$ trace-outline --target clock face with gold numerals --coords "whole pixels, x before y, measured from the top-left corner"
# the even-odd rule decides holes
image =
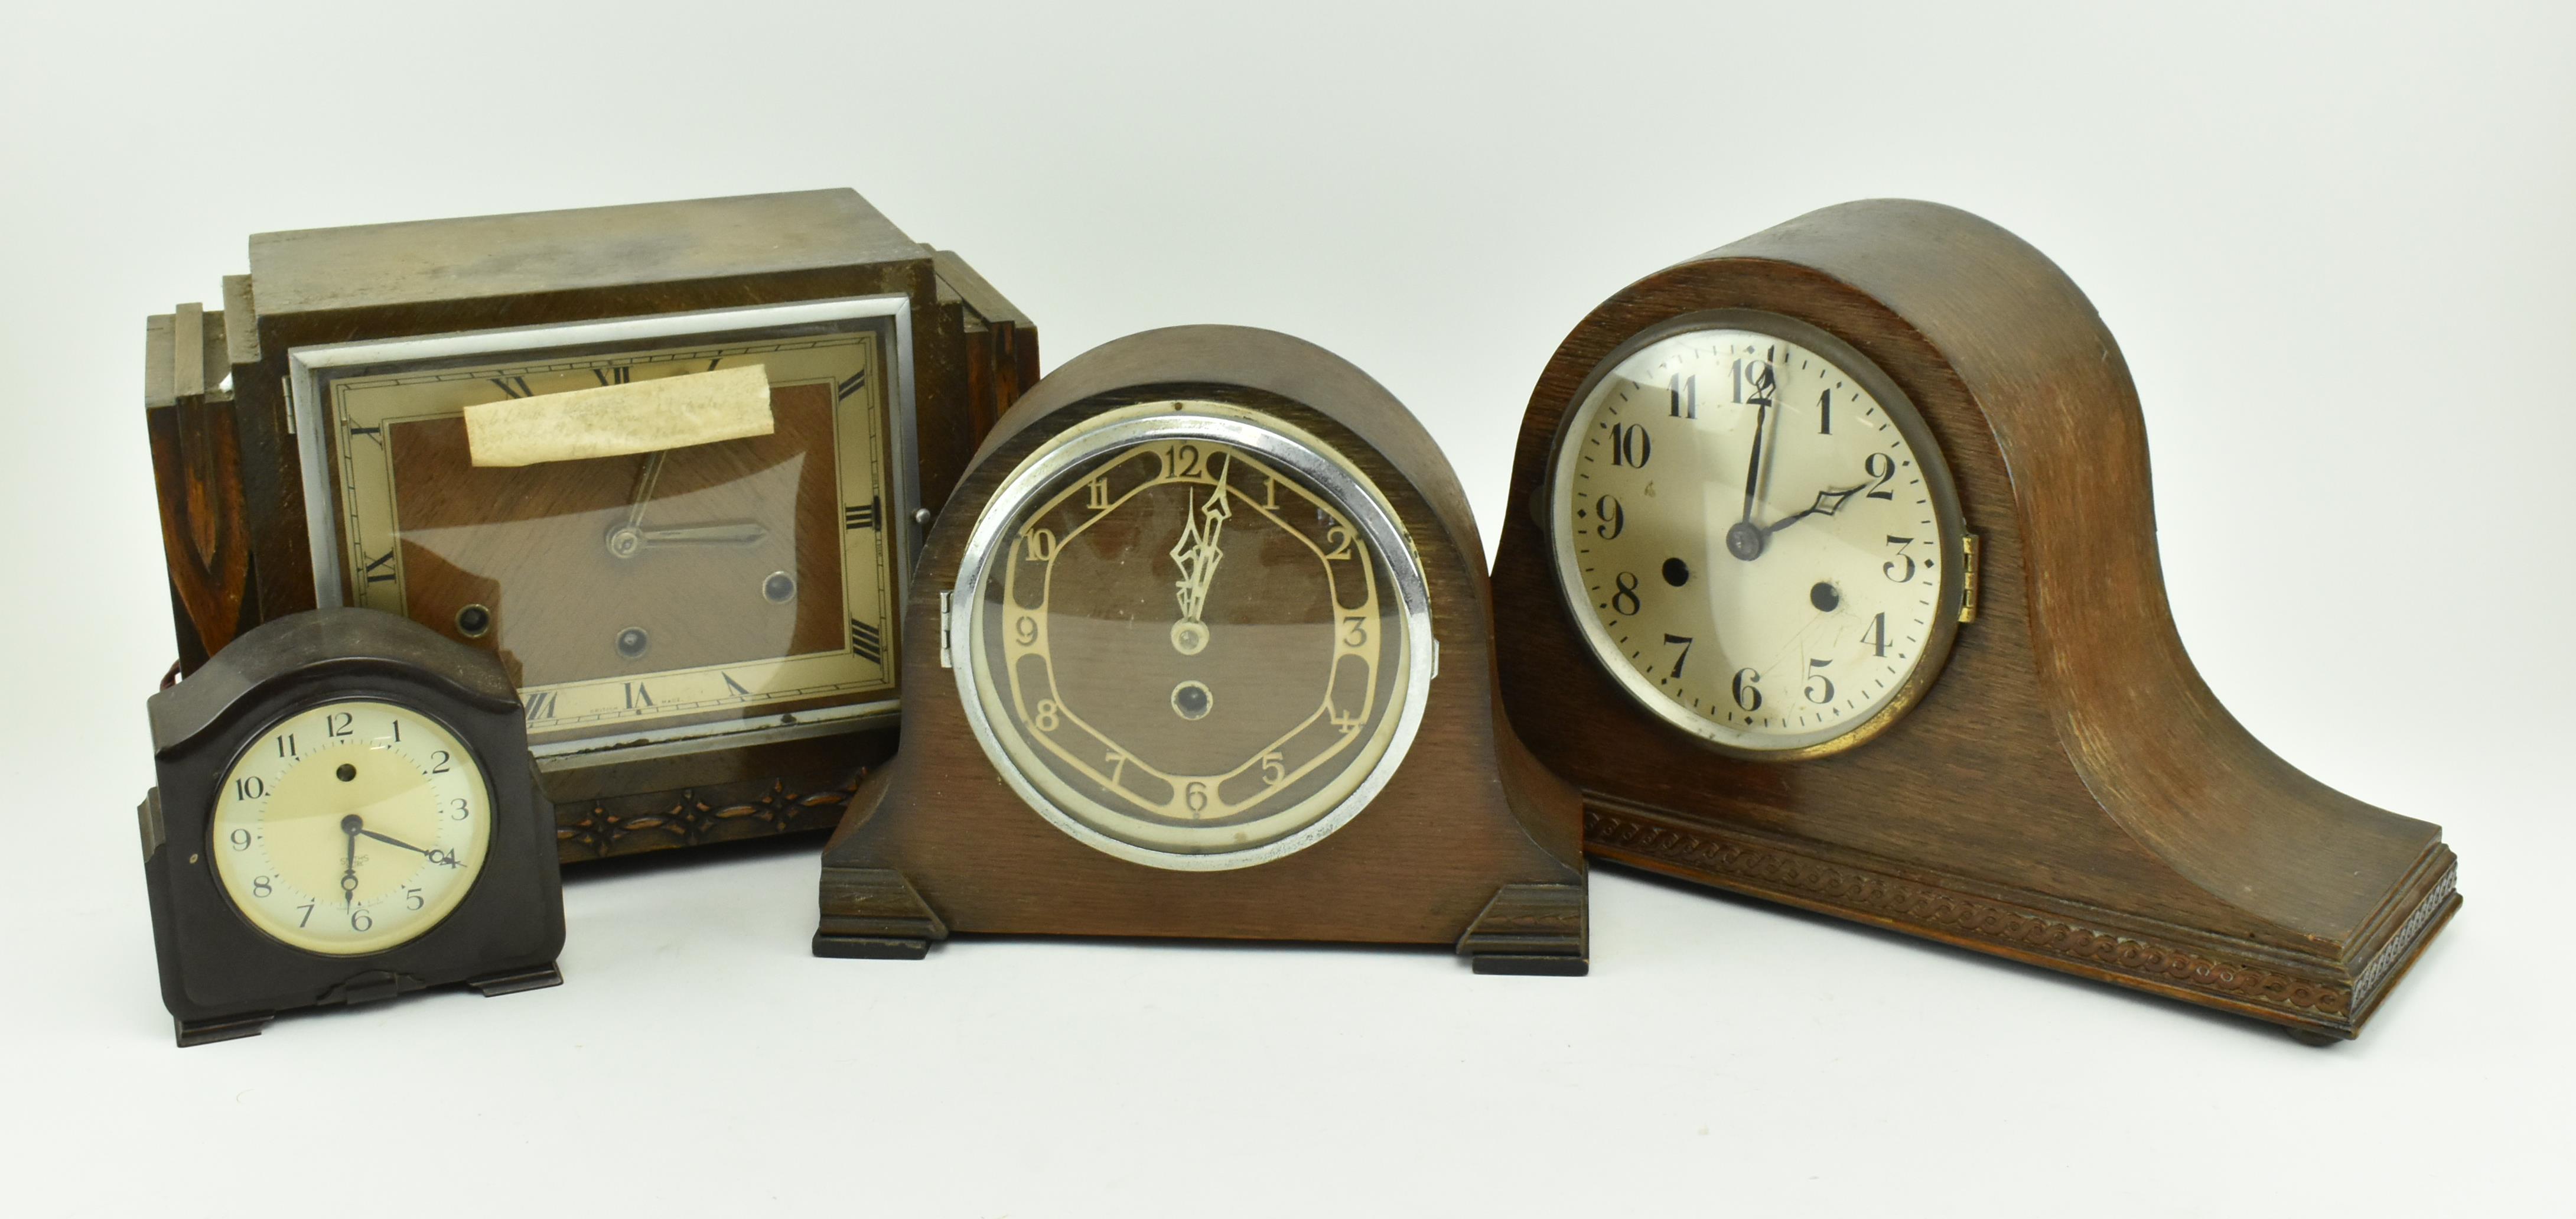
[[[1598,661],[1638,700],[1667,721],[1725,748],[1776,758],[1808,756],[1857,743],[1901,714],[1937,672],[1951,639],[1941,612],[1958,580],[1959,510],[1941,457],[1908,400],[1873,364],[1824,333],[1780,319],[1755,316],[1668,331],[1616,354],[1567,416],[1555,461],[1550,526],[1560,585]]]
[[[897,672],[892,614],[900,535],[890,427],[895,373],[886,318],[859,319],[840,328],[757,326],[704,317],[690,332],[621,339],[616,322],[564,327],[479,349],[472,334],[444,340],[464,353],[412,358],[400,350],[327,367],[302,397],[327,430],[330,519],[316,530],[317,570],[336,570],[346,603],[394,612],[501,655],[523,697],[532,745],[540,752],[616,740],[709,734],[791,714],[809,722],[892,698]],[[773,434],[649,453],[504,468],[473,465],[461,414],[468,405],[759,364],[770,382]]]
[[[1161,867],[1204,870],[1257,864],[1311,845],[1358,813],[1404,755],[1427,692],[1428,613],[1418,561],[1382,498],[1359,470],[1308,435],[1215,402],[1161,403],[1100,416],[1031,458],[986,507],[961,574],[960,683],[989,756],[1033,807],[1080,840],[1116,855]]]
[[[322,703],[278,720],[252,739],[224,777],[211,821],[210,850],[222,892],[255,928],[294,947],[326,955],[373,954],[406,942],[436,927],[464,898],[488,860],[494,810],[490,787],[478,758],[443,723],[416,709],[366,698]]]

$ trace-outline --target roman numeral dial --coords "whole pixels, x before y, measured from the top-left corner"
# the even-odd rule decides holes
[[[365,368],[324,382],[333,446],[341,582],[350,603],[394,612],[508,658],[520,688],[532,745],[541,749],[651,733],[716,736],[742,720],[890,701],[898,667],[893,621],[901,544],[888,380],[890,321],[826,334],[689,334],[664,345],[621,349],[582,340],[582,325],[563,327],[559,344],[507,350],[476,361]],[[774,426],[769,434],[657,451],[506,468],[474,465],[462,415],[468,408],[759,366]]]

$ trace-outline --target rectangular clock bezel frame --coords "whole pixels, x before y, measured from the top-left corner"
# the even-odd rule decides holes
[[[409,363],[547,349],[647,342],[671,337],[718,337],[804,325],[887,318],[892,320],[891,453],[887,477],[893,532],[890,601],[899,609],[919,545],[919,429],[911,297],[897,293],[559,323],[292,347],[287,353],[286,416],[301,468],[306,530],[316,605],[349,605],[342,579],[338,501],[332,482],[320,375],[328,370],[363,365]],[[594,738],[543,745],[532,750],[545,769],[593,766],[838,733],[891,721],[899,711],[898,696],[835,707],[619,733],[606,745]]]

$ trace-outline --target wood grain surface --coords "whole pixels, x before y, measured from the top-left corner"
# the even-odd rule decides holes
[[[2261,746],[2223,709],[2189,662],[2167,605],[2158,565],[2142,413],[2119,349],[2083,294],[2046,257],[2000,228],[1954,208],[1872,200],[1813,213],[1633,283],[1583,319],[1544,369],[1522,423],[1495,583],[1509,713],[1538,755],[1585,791],[1590,849],[1610,858],[2285,1024],[2317,1036],[2351,1037],[2404,964],[2456,905],[2453,858],[2437,826],[2370,807],[2318,784]],[[1682,314],[1717,308],[1758,308],[1827,329],[1874,361],[1912,398],[1948,458],[1969,532],[1981,538],[1981,609],[1923,702],[1873,742],[1830,757],[1783,763],[1725,757],[1664,724],[1623,694],[1586,649],[1553,581],[1544,492],[1558,430],[1583,379],[1628,336]]]
[[[192,672],[239,631],[316,603],[301,467],[284,391],[291,352],[300,347],[851,297],[901,295],[910,302],[917,467],[908,472],[924,509],[937,512],[990,425],[1038,377],[1036,326],[958,256],[913,241],[854,192],[843,189],[260,234],[251,240],[251,274],[226,278],[224,311],[206,313],[205,406],[152,389],[147,414],[159,480],[181,673]],[[836,750],[816,753],[811,739],[772,741],[600,765],[547,766],[546,791],[557,802],[562,854],[567,861],[827,826],[862,776],[892,748],[890,728],[843,735]],[[577,632],[597,616],[582,588],[514,611]],[[646,665],[672,665],[663,643],[719,650],[713,618],[668,640],[657,638]],[[147,342],[147,383],[166,387],[174,364],[157,318]],[[575,476],[563,488],[510,488],[510,495],[584,495],[591,479]],[[439,607],[468,592],[461,585],[438,592]],[[797,505],[762,514],[804,516],[801,488]],[[801,640],[816,627],[799,615],[793,629]]]
[[[925,942],[949,931],[1456,944],[1484,969],[1579,973],[1584,951],[1579,809],[1571,790],[1532,762],[1498,714],[1482,555],[1463,493],[1421,426],[1381,387],[1337,357],[1287,336],[1232,327],[1184,327],[1132,336],[1086,354],[1050,375],[1001,421],[930,537],[906,604],[907,628],[919,639],[937,631],[939,591],[953,586],[980,506],[1032,450],[1108,408],[1156,398],[1210,398],[1253,405],[1318,436],[1354,460],[1387,496],[1422,557],[1441,662],[1413,748],[1371,805],[1336,833],[1293,855],[1236,871],[1190,872],[1151,868],[1096,851],[1048,824],[1003,782],[968,726],[955,679],[928,647],[907,654],[904,750],[861,789],[826,851],[818,952],[828,955],[916,955]],[[1464,944],[1490,906],[1498,911],[1491,933]],[[1496,901],[1515,885],[1546,890],[1544,895]]]

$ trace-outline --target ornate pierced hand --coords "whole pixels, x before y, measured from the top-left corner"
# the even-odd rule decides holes
[[[1224,554],[1218,541],[1225,521],[1231,517],[1231,505],[1224,474],[1217,474],[1217,486],[1203,506],[1194,497],[1181,537],[1169,552],[1180,570],[1180,579],[1175,582],[1180,619],[1171,628],[1173,646],[1184,655],[1194,655],[1205,648],[1209,637],[1203,616],[1208,587]]]
[[[1820,491],[1811,507],[1790,515],[1763,528],[1764,535],[1774,534],[1802,519],[1812,515],[1834,516],[1849,499],[1870,484],[1862,483],[1845,488]]]

